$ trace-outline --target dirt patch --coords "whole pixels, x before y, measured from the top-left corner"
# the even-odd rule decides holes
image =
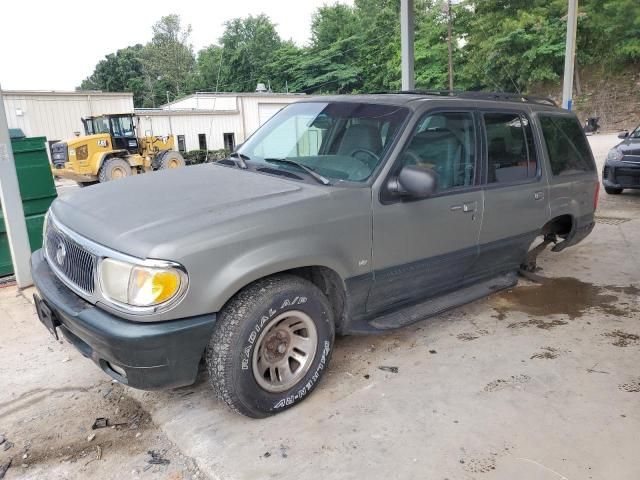
[[[472,458],[467,461],[461,460],[463,463],[463,468],[467,471],[473,473],[486,473],[492,471],[496,469],[496,461],[494,456],[483,458]]]
[[[149,478],[166,478],[176,474],[183,478],[199,478],[199,473],[192,460],[182,457],[171,443],[159,434],[149,415],[136,400],[127,395],[127,389],[119,384],[106,382],[94,387],[83,388],[36,389],[24,393],[0,405],[0,417],[3,421],[3,435],[11,446],[5,450],[0,447],[0,464],[11,461],[11,467],[7,473],[7,478],[12,478],[20,472],[27,472],[34,478],[44,478],[57,469],[65,470],[64,478],[112,478],[110,468],[127,465],[130,471],[146,472]],[[155,463],[147,458],[150,446],[162,457],[163,463]],[[109,418],[107,426],[102,428],[92,428],[97,417]]]
[[[636,381],[628,383],[621,384],[617,387],[622,391],[623,391],[631,393],[640,393],[640,381]]]
[[[476,339],[480,337],[481,336],[488,335],[489,333],[486,329],[482,329],[472,333],[467,332],[461,333],[456,336],[456,338],[462,341],[471,341]]]
[[[639,335],[627,333],[620,330],[616,330],[602,334],[606,337],[613,339],[612,345],[619,347],[626,347],[632,345],[638,344],[640,340],[640,336]]]
[[[516,329],[528,327],[535,327],[546,330],[549,330],[559,326],[566,325],[568,322],[560,320],[552,320],[548,322],[542,320],[536,319],[532,319],[527,321],[511,323],[506,328],[512,328]]]
[[[519,311],[534,316],[565,315],[572,319],[578,318],[590,309],[595,309],[607,314],[620,317],[628,315],[637,310],[620,308],[618,304],[618,296],[613,293],[623,293],[629,295],[637,295],[640,291],[639,287],[631,286],[599,286],[570,277],[562,277],[558,278],[546,278],[543,283],[537,285],[523,286],[496,295],[495,300],[497,304],[493,307],[498,313],[498,318],[503,319],[509,311]]]
[[[551,347],[542,347],[542,351],[534,354],[529,358],[532,359],[554,359],[558,357],[560,352],[556,349]]]
[[[513,387],[523,384],[527,383],[531,380],[530,376],[523,374],[512,376],[507,380],[501,379],[495,380],[489,383],[484,387],[484,391],[488,392],[492,392],[502,390],[506,388]]]

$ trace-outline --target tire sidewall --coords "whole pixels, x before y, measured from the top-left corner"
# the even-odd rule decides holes
[[[276,293],[266,302],[252,310],[243,323],[235,350],[238,357],[234,360],[234,381],[238,395],[245,407],[261,416],[278,413],[293,406],[306,398],[317,385],[329,362],[334,340],[334,327],[328,303],[319,291],[316,293],[306,288],[296,288]],[[317,344],[315,357],[305,376],[292,388],[283,392],[271,393],[261,388],[255,379],[252,367],[252,360],[260,335],[273,319],[285,311],[300,310],[310,316],[316,325],[317,337]]]

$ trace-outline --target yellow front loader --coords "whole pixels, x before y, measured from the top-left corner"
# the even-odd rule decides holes
[[[66,178],[76,181],[82,186],[98,182],[104,182],[150,171],[181,167],[185,166],[185,160],[179,152],[174,150],[174,136],[154,136],[136,137],[135,115],[131,114],[118,114],[83,118],[85,135],[63,142],[55,143],[52,147],[53,174],[57,177]]]

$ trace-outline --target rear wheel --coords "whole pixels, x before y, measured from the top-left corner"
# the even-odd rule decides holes
[[[621,194],[623,191],[623,189],[621,188],[605,187],[605,190],[607,194],[618,195],[616,194]]]
[[[131,167],[127,161],[118,157],[113,157],[104,161],[99,172],[99,179],[100,183],[127,177],[132,175]]]
[[[180,152],[170,150],[160,154],[161,155],[158,162],[158,169],[161,170],[169,169],[185,167],[186,163]]]
[[[328,365],[334,341],[334,328],[333,315],[328,300],[316,286],[307,280],[291,275],[279,275],[258,281],[239,292],[219,313],[214,331],[206,351],[206,361],[211,383],[218,396],[237,412],[255,418],[261,418],[278,413],[302,401],[316,386]]]

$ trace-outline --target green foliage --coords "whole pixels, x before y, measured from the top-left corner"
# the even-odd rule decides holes
[[[97,64],[92,75],[83,80],[79,88],[85,90],[99,90],[115,92],[120,92],[129,91],[134,93],[134,104],[139,105],[143,105],[144,91],[144,75],[142,63],[140,59],[142,51],[145,48],[139,44],[134,46],[129,47],[119,50],[114,54],[109,54]]]
[[[280,38],[274,25],[266,15],[237,18],[225,23],[225,30],[218,42],[199,51],[195,57],[189,42],[190,26],[183,27],[177,15],[164,16],[153,28],[153,36],[149,44],[129,47],[108,55],[98,63],[93,74],[82,82],[81,88],[134,92],[135,106],[155,106],[166,102],[167,90],[172,98],[199,91],[253,91],[258,83],[265,83],[277,92],[334,93],[352,93],[396,90],[400,88],[400,69],[399,0],[355,0],[353,6],[336,3],[318,8],[312,18],[309,46],[300,47]],[[539,83],[559,84],[564,66],[567,0],[464,0],[452,6],[454,85],[455,89],[477,89],[524,91]],[[581,0],[579,6],[577,63],[580,68],[596,67],[612,72],[640,62],[640,2],[636,0]],[[448,85],[448,12],[446,0],[415,0],[416,18],[415,55],[416,87],[426,89],[446,89]]]
[[[183,156],[187,164],[191,165],[203,163],[209,163],[217,161],[228,157],[232,153],[225,149],[220,149],[216,150],[192,150],[184,153]]]
[[[257,16],[249,16],[243,19],[238,18],[225,23],[226,28],[220,40],[222,51],[222,67],[220,88],[229,91],[252,91],[258,82],[268,83],[271,72],[265,67],[274,60],[275,52],[279,50],[282,42],[276,30],[275,26],[267,16],[261,14]]]

